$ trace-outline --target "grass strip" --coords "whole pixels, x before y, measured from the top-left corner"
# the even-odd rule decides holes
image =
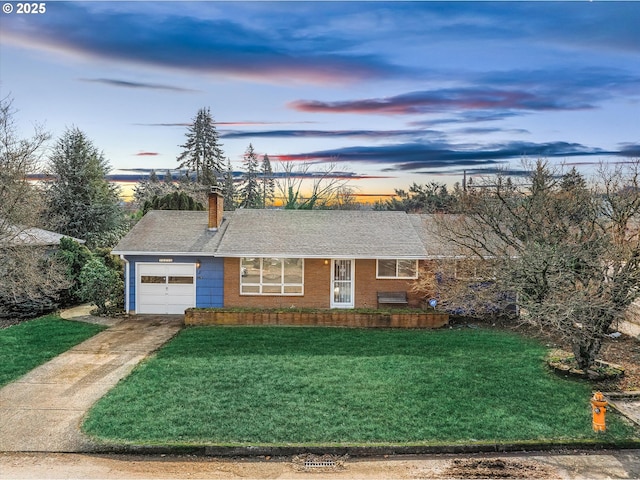
[[[0,364],[0,387],[15,380],[29,371],[101,331],[106,327],[80,322],[64,320],[54,315],[50,315],[21,323],[0,330],[0,358],[4,359]]]
[[[88,434],[110,441],[141,444],[204,445],[352,445],[585,440],[615,441],[634,437],[634,429],[610,414],[609,431],[603,436],[592,432],[589,399],[592,393],[588,383],[558,378],[544,367],[545,348],[538,343],[509,333],[490,330],[392,330],[286,327],[191,327],[184,331],[107,395],[91,411],[83,427]]]

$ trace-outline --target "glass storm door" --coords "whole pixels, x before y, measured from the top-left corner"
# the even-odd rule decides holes
[[[354,261],[350,259],[334,259],[332,262],[331,303],[331,308],[354,308]]]

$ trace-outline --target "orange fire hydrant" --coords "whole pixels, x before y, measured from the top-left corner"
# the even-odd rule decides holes
[[[598,391],[594,395],[590,401],[592,406],[593,426],[593,430],[597,432],[602,431],[602,432],[606,431],[606,423],[605,419],[606,409],[608,403],[605,399],[602,393]]]

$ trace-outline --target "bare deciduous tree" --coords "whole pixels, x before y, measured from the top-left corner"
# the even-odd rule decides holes
[[[34,225],[38,217],[40,209],[39,192],[28,180],[28,175],[38,171],[44,146],[51,136],[39,125],[35,125],[33,135],[29,138],[19,138],[14,117],[15,113],[12,98],[6,97],[0,100],[0,243],[7,242],[21,233],[22,229]]]
[[[523,181],[509,180],[503,175],[491,180],[491,184],[472,189],[463,201],[465,215],[440,215],[435,222],[438,234],[457,249],[460,257],[473,259],[480,274],[453,281],[454,262],[441,262],[433,268],[439,276],[427,275],[414,286],[419,291],[438,291],[445,303],[465,309],[469,312],[485,312],[509,302],[516,304],[524,321],[559,334],[569,342],[580,368],[591,367],[610,327],[640,294],[640,239],[638,233],[638,218],[640,210],[639,162],[634,162],[612,168],[602,166],[597,175],[598,181],[590,185],[574,169],[568,172],[550,168],[544,161],[538,161],[531,170],[531,175]]]
[[[348,183],[350,178],[339,174],[336,163],[327,164],[323,169],[317,170],[313,169],[314,164],[307,162],[296,162],[287,161],[277,164],[275,179],[276,196],[282,200],[285,209],[307,209],[320,208],[334,203],[337,197]]]
[[[28,181],[28,175],[37,172],[43,149],[50,136],[41,126],[35,126],[33,135],[29,138],[20,138],[14,118],[15,112],[10,97],[0,100],[0,279],[0,317],[30,317],[54,308],[58,292],[68,285],[62,267],[52,258],[47,257],[43,248],[34,244],[34,237],[30,228],[36,225],[42,206],[38,189]]]

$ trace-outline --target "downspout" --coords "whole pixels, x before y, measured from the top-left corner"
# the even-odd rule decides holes
[[[125,313],[129,314],[130,310],[129,306],[130,300],[130,264],[123,254],[120,254],[120,258],[124,261],[125,265],[125,274],[124,272],[125,280],[125,306],[124,304],[125,309]]]

